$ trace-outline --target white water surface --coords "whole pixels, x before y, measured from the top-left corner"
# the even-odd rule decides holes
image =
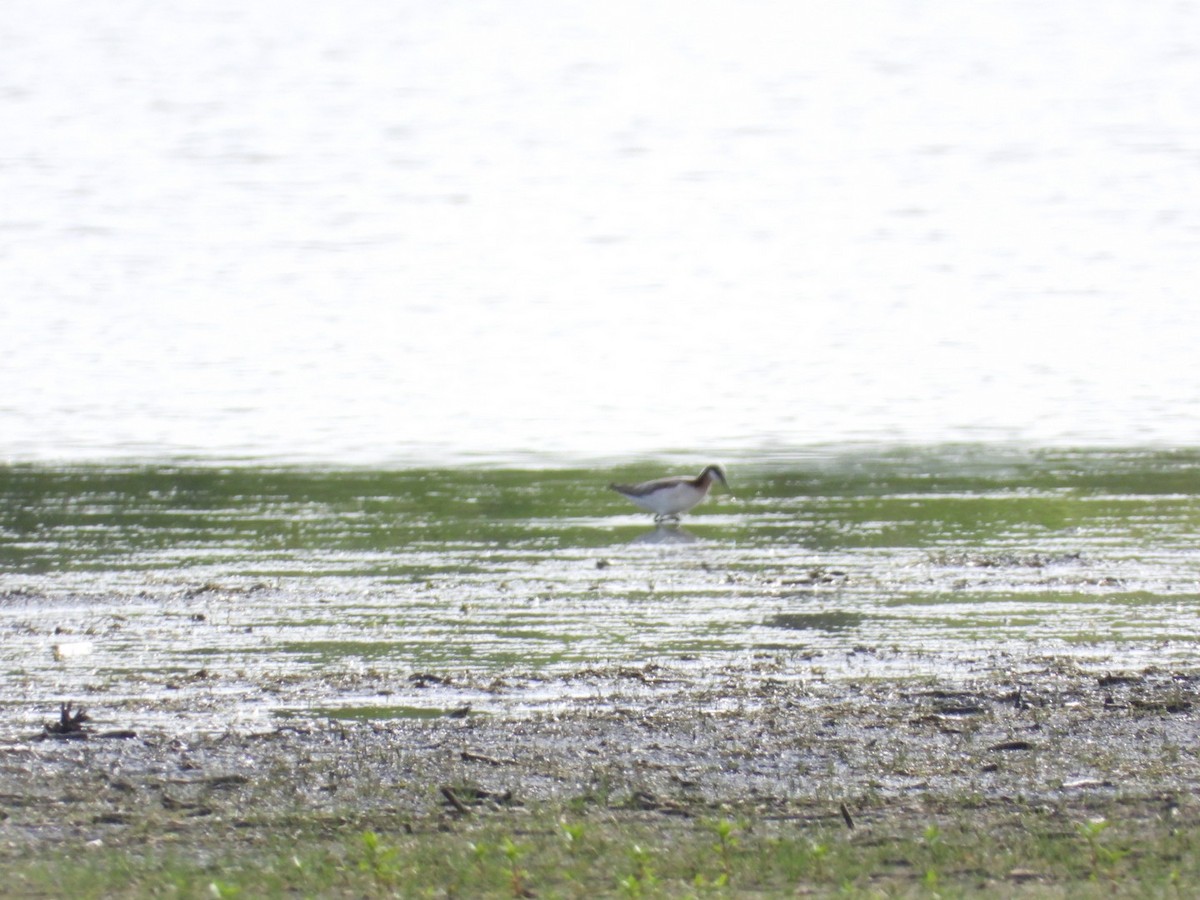
[[[1175,2],[696,2],[381,2],[115,0],[101,4],[14,0],[0,14],[0,461],[183,456],[387,463],[396,460],[621,455],[685,448],[702,454],[834,442],[1022,441],[1046,444],[1191,444],[1197,440],[1200,254],[1200,6]]]

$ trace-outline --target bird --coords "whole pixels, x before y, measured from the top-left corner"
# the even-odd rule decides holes
[[[640,508],[655,514],[653,521],[678,520],[681,514],[691,509],[704,499],[714,481],[718,481],[728,489],[728,485],[723,469],[717,465],[707,465],[697,477],[675,476],[661,478],[634,485],[611,483],[608,488],[620,494]]]

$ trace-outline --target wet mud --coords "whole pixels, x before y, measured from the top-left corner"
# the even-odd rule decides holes
[[[170,711],[145,709],[152,728],[108,729],[102,702],[48,711],[41,731],[0,734],[0,853],[12,859],[95,841],[109,847],[185,846],[196,855],[218,849],[234,830],[241,842],[265,841],[299,821],[327,830],[331,836],[366,829],[413,833],[545,808],[671,824],[699,817],[734,814],[762,822],[840,824],[851,831],[964,815],[983,829],[1014,827],[1031,812],[1072,822],[1118,811],[1124,822],[1175,820],[1186,826],[1200,820],[1200,672],[1157,670],[1094,673],[1066,661],[966,681],[791,678],[787,664],[767,662],[707,669],[655,665],[581,668],[554,676],[555,686],[576,700],[539,707],[528,702],[529,676],[492,679],[488,686],[496,701],[484,712],[462,704],[454,673],[412,673],[406,681],[426,697],[419,714],[380,695],[378,705],[293,712],[270,727],[239,727],[163,728]],[[126,709],[124,718],[137,722],[138,709]]]

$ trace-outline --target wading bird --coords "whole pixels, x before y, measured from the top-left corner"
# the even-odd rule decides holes
[[[714,480],[728,488],[724,472],[720,466],[708,464],[698,476],[692,478],[681,476],[661,478],[634,485],[610,484],[610,488],[628,499],[638,507],[654,514],[655,521],[678,520],[680,515],[700,503],[705,498]]]

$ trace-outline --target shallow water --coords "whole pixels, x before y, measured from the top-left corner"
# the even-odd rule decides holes
[[[316,708],[387,717],[493,703],[551,705],[602,691],[601,676],[657,664],[709,678],[724,665],[769,667],[778,679],[952,675],[1044,665],[1051,658],[1101,670],[1192,664],[1197,659],[1200,559],[1194,551],[1200,499],[1193,491],[1200,453],[1152,451],[1039,451],[970,447],[888,451],[832,448],[783,462],[730,461],[731,493],[715,494],[679,527],[657,527],[603,487],[608,481],[660,474],[662,463],[610,469],[324,469],[193,466],[0,467],[0,693],[37,722],[65,698],[114,709],[151,702],[162,714],[219,716],[225,725]]]

